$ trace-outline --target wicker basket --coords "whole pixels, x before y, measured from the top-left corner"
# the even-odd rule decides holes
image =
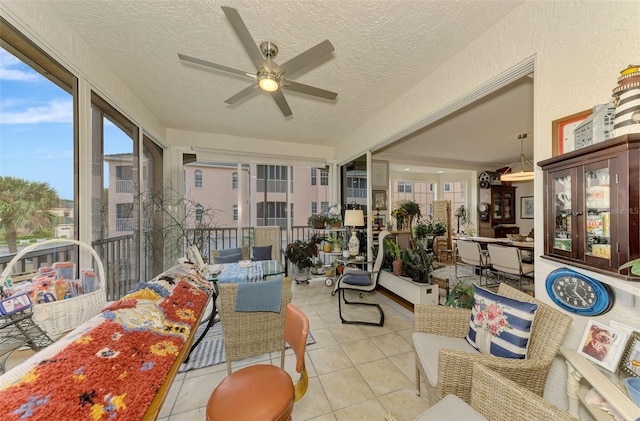
[[[12,266],[30,252],[40,246],[57,243],[70,243],[75,244],[90,251],[95,261],[100,284],[100,288],[95,291],[67,299],[41,304],[34,304],[33,309],[33,321],[51,336],[56,336],[73,329],[98,314],[106,305],[105,282],[105,276],[103,264],[95,250],[85,243],[70,239],[52,239],[30,245],[21,250],[8,264],[0,276],[0,285],[4,285],[11,272]]]

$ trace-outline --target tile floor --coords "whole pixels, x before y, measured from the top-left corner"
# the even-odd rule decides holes
[[[311,331],[317,343],[307,346],[306,362],[309,373],[309,387],[303,398],[294,405],[293,421],[312,420],[366,420],[383,419],[385,411],[390,411],[399,421],[412,420],[428,407],[426,397],[415,395],[414,382],[414,356],[411,336],[413,329],[413,313],[400,306],[383,295],[376,293],[366,296],[365,300],[374,300],[382,304],[385,314],[384,327],[380,327],[342,324],[338,315],[337,298],[330,295],[332,289],[324,286],[323,280],[318,279],[306,284],[294,285],[292,302],[301,308],[309,318]],[[205,407],[210,394],[226,375],[226,363],[178,374],[159,416],[159,421],[205,421]],[[348,314],[373,320],[377,317],[377,309],[358,306],[350,309]],[[253,358],[249,363],[268,362],[279,365],[279,353]],[[296,379],[293,354],[288,351],[284,368]],[[249,362],[244,361],[233,366],[233,370]]]

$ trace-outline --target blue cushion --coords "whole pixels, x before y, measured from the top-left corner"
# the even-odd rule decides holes
[[[219,264],[222,263],[235,263],[241,260],[242,260],[242,253],[237,253],[239,254],[234,254],[223,256],[219,256],[215,258],[215,263]]]
[[[224,249],[218,250],[219,256],[226,256],[238,254],[242,254],[242,249],[239,247],[235,248]]]
[[[280,312],[282,292],[282,278],[273,279],[261,282],[251,282],[239,283],[236,297],[235,310],[241,312]]]
[[[469,344],[483,353],[506,358],[522,359],[526,358],[531,329],[538,304],[521,301],[499,295],[479,287],[474,283],[474,304],[470,318],[469,332],[466,338]]]
[[[357,270],[352,270],[344,275],[342,281],[346,284],[364,286],[371,285],[371,276],[368,272]]]
[[[252,260],[256,261],[271,260],[272,258],[272,244],[267,246],[251,246],[251,256]]]

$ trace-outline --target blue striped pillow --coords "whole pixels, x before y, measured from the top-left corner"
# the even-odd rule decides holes
[[[470,318],[469,332],[466,339],[471,345],[482,353],[505,358],[526,359],[531,330],[538,304],[521,301],[499,295],[484,289],[474,284],[474,304]]]

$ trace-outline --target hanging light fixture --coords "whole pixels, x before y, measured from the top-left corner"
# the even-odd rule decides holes
[[[509,173],[501,175],[500,180],[503,181],[517,182],[522,181],[528,181],[534,179],[534,169],[533,164],[524,154],[523,143],[525,138],[527,138],[527,133],[518,135],[518,137],[521,141],[521,150],[520,159],[521,171],[516,173]],[[525,170],[525,162],[531,168],[530,172]]]

